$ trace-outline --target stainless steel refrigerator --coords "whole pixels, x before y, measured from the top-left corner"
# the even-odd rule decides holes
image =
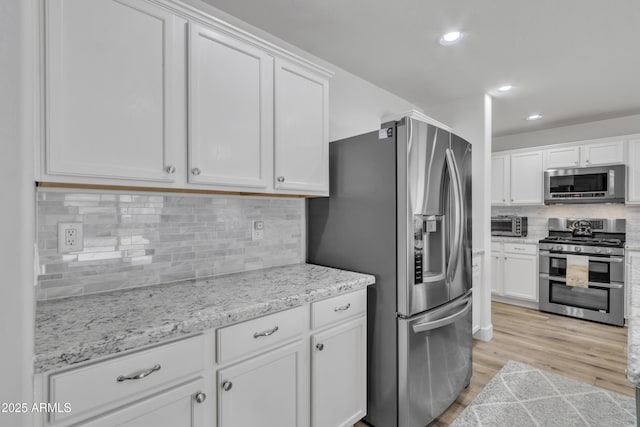
[[[368,406],[365,421],[377,427],[423,427],[444,412],[470,382],[472,369],[471,264],[471,144],[456,135],[420,120],[406,117],[399,121],[383,124],[381,130],[330,143],[330,197],[307,200],[308,262],[376,275],[376,283],[368,288]]]

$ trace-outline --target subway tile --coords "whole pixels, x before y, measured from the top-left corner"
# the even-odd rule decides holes
[[[38,299],[57,298],[222,274],[301,262],[304,257],[302,234],[304,223],[304,201],[297,199],[271,199],[228,196],[170,196],[147,194],[90,193],[84,192],[39,189],[37,193],[37,240],[41,273],[36,294]],[[84,223],[85,250],[76,253],[57,254],[57,223],[63,221],[80,221]],[[265,220],[265,238],[260,241],[251,241],[251,220]]]

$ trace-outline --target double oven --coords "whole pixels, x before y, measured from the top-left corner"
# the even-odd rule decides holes
[[[576,237],[574,223],[584,220],[560,219],[550,219],[550,236],[540,241],[539,248],[539,310],[620,326],[624,325],[624,220],[586,220],[589,224],[589,231]],[[571,255],[577,255],[587,266],[588,280],[585,287],[570,286],[567,280],[569,265],[575,257]]]

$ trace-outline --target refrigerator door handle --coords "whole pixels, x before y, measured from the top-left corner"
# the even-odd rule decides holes
[[[472,304],[472,300],[469,298],[463,309],[462,309],[456,313],[440,319],[425,322],[416,324],[412,326],[414,333],[419,333],[428,331],[440,328],[456,322],[459,319],[463,317],[471,310]]]
[[[460,176],[454,156],[453,152],[450,148],[446,148],[445,155],[448,169],[449,169],[453,189],[454,211],[454,233],[453,244],[448,258],[449,260],[447,267],[446,278],[449,283],[453,281],[457,267],[460,249],[462,244],[462,234],[463,220],[462,215],[464,207],[463,202]]]

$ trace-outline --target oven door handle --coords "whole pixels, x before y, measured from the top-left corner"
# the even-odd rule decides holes
[[[609,284],[605,283],[593,282],[588,282],[589,287],[597,287],[613,289],[623,289],[623,284],[617,283],[611,283]],[[558,276],[552,276],[548,274],[544,273],[539,273],[539,277],[543,279],[551,280],[559,282],[566,283],[566,278]]]
[[[601,262],[610,263],[620,263],[624,262],[624,258],[615,256],[611,257],[595,257],[589,256],[589,261]],[[559,254],[555,253],[551,254],[550,252],[546,251],[540,251],[538,255],[545,257],[566,259],[568,255],[564,254]],[[582,256],[584,255],[579,255]]]

